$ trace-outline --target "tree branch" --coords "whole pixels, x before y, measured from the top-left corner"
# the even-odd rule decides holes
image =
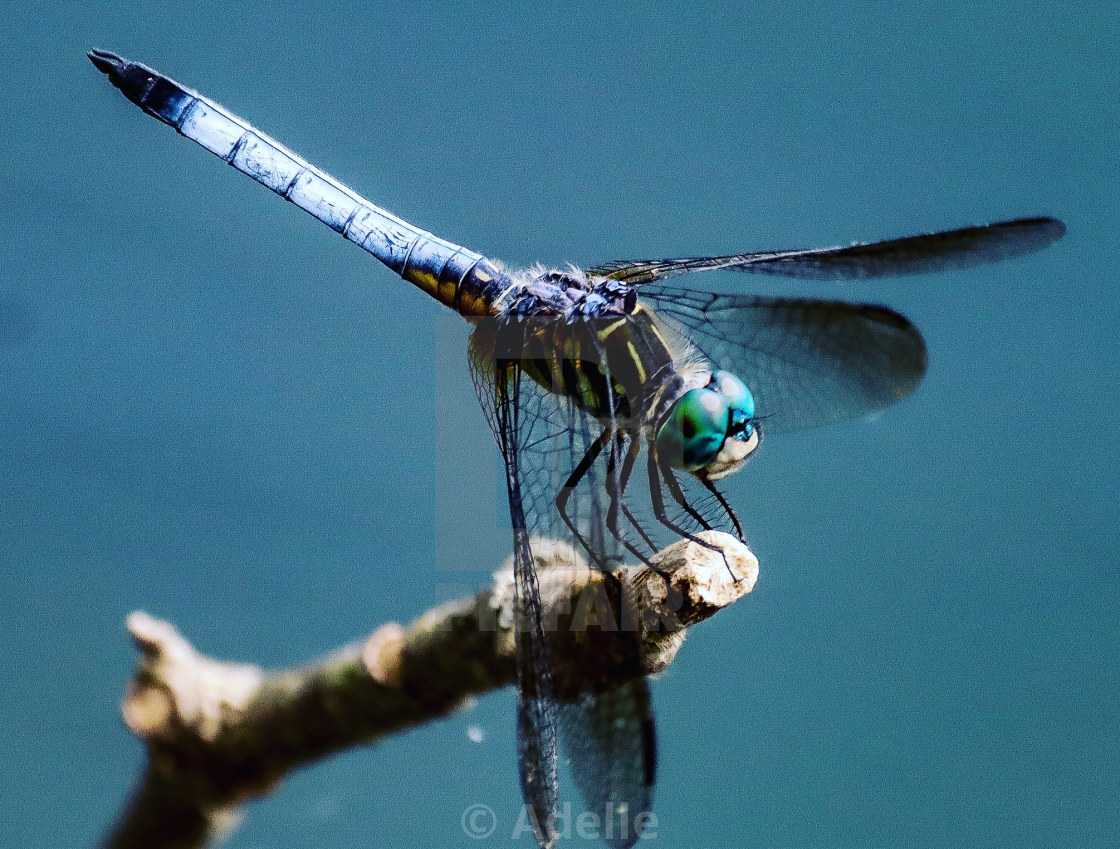
[[[113,849],[197,849],[238,823],[240,804],[269,792],[287,772],[333,753],[441,717],[461,708],[474,695],[514,682],[514,594],[512,564],[507,562],[479,594],[434,608],[409,625],[385,624],[368,638],[309,665],[267,674],[256,666],[219,661],[201,655],[171,624],[134,611],[126,623],[142,654],[121,708],[126,726],[147,743],[148,763],[131,801],[104,845]],[[570,698],[587,689],[604,690],[638,676],[659,673],[674,659],[688,628],[751,591],[759,567],[752,553],[731,536],[708,531],[700,536],[720,546],[722,553],[683,539],[654,556],[652,566],[669,577],[669,586],[649,567],[620,567],[610,579],[589,567],[568,544],[541,539],[533,542],[557,698]]]

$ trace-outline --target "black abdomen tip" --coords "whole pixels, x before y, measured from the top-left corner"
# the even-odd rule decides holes
[[[183,112],[196,98],[193,94],[185,90],[177,83],[145,65],[128,60],[106,51],[94,49],[88,52],[87,56],[96,68],[107,76],[110,82],[129,100],[142,108],[145,112],[172,126],[177,126]]]
[[[142,99],[154,77],[159,76],[154,70],[105,51],[95,49],[88,52],[87,56],[96,68],[107,76],[110,82],[122,92],[131,101],[143,107]]]
[[[121,67],[126,63],[121,58],[111,53],[97,49],[93,49],[87,52],[87,56],[97,69],[103,73],[111,77],[116,73],[119,74]]]

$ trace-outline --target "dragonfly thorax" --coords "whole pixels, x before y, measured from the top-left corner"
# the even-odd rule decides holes
[[[649,402],[673,375],[673,355],[648,312],[640,306],[630,286],[612,281],[591,282],[585,275],[538,269],[521,275],[498,301],[496,358],[518,361],[522,370],[550,392],[568,397],[581,408],[615,430],[644,425]]]
[[[760,433],[755,417],[754,398],[744,383],[729,372],[713,371],[705,385],[685,391],[674,403],[657,431],[655,444],[659,457],[673,467],[700,474],[711,480],[719,479],[740,468],[759,445]]]

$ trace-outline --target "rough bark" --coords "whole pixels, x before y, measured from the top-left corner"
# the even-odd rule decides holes
[[[514,595],[511,563],[507,563],[477,595],[432,609],[407,626],[386,623],[366,639],[304,666],[268,673],[255,666],[216,660],[201,655],[172,625],[141,612],[130,614],[127,625],[140,650],[139,664],[121,707],[125,725],[147,743],[148,761],[134,794],[104,846],[114,849],[185,849],[202,846],[238,823],[240,805],[269,791],[287,772],[328,755],[446,715],[464,706],[472,696],[514,682]],[[541,539],[533,542],[558,699],[585,687],[604,688],[665,669],[681,646],[687,629],[751,591],[759,568],[753,553],[729,536],[710,532],[703,536],[718,544],[723,553],[683,540],[657,553],[649,567],[622,567],[608,577],[588,568],[569,546]]]

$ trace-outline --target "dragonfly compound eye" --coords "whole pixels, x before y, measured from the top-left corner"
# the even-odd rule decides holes
[[[729,413],[726,438],[714,459],[704,467],[704,472],[709,480],[717,480],[739,469],[759,446],[761,434],[755,421],[755,403],[752,395],[744,383],[731,373],[717,370],[712,375],[708,388],[721,394],[728,404]]]
[[[729,372],[716,369],[709,380],[708,388],[718,392],[727,400],[731,415],[731,432],[742,431],[746,425],[746,432],[750,434],[750,424],[755,415],[755,403],[751,392],[741,380]]]
[[[755,405],[753,397],[746,385],[731,373],[717,370],[712,375],[707,385],[684,393],[674,405],[657,435],[656,446],[659,455],[673,467],[692,472],[703,471],[709,479],[715,480],[737,470],[758,446],[760,434],[754,421]]]
[[[705,467],[717,457],[726,438],[731,416],[731,410],[728,398],[710,386],[689,390],[679,398],[657,434],[656,447],[658,454],[674,467],[690,471],[697,471]]]

